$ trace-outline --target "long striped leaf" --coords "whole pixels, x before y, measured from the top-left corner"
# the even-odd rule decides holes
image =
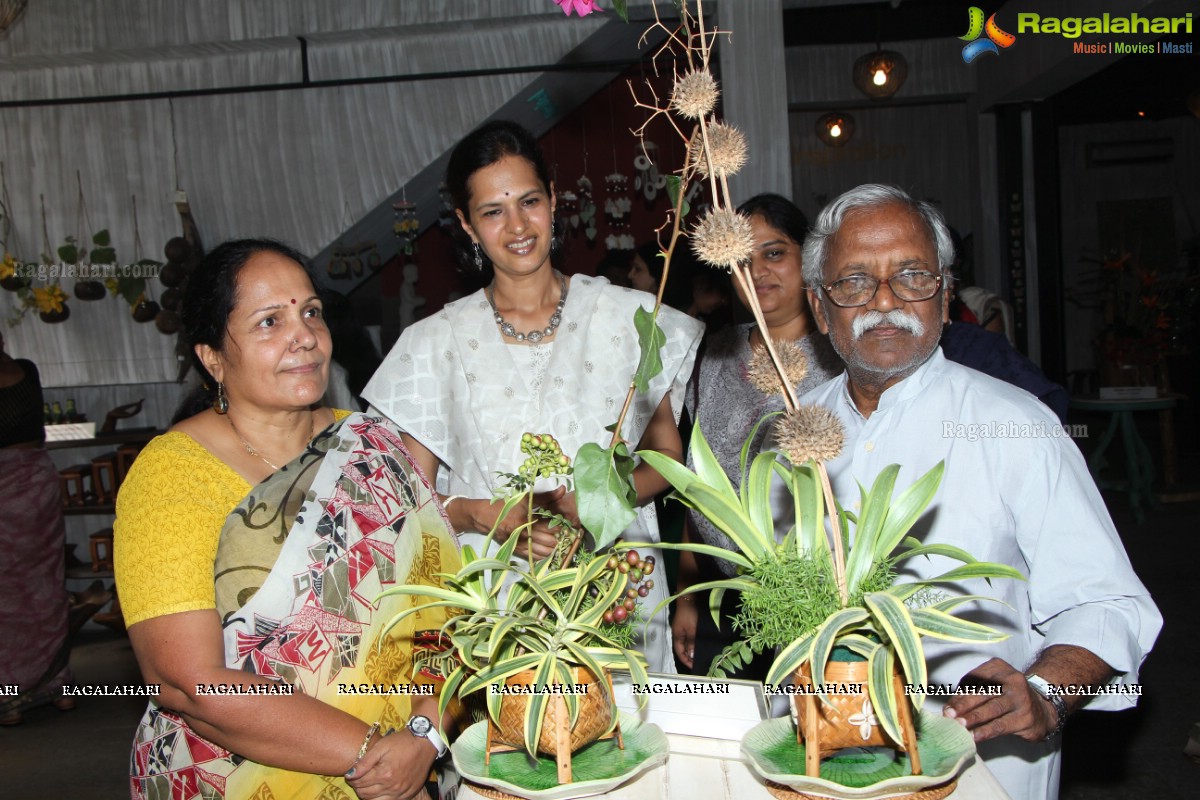
[[[749,518],[755,531],[761,536],[760,540],[764,549],[773,549],[776,543],[770,491],[776,454],[770,451],[766,451],[759,454],[754,458],[741,486],[743,510]]]
[[[918,544],[913,547],[900,551],[891,561],[895,563],[915,557],[935,555],[947,557],[965,563],[976,563],[977,559],[961,548],[952,545],[941,543],[933,544]]]
[[[759,430],[762,426],[773,418],[782,414],[782,411],[776,411],[766,414],[757,421],[744,441],[739,456],[739,474],[745,475],[751,446],[757,438]]]
[[[1009,565],[995,562],[977,562],[954,568],[933,578],[917,580],[913,583],[925,584],[946,583],[969,579],[977,579],[1010,578],[1020,580],[1026,580],[1025,576]]]
[[[864,595],[864,602],[899,658],[907,684],[926,684],[926,666],[920,638],[907,608],[903,603],[885,592],[875,592]]]
[[[689,454],[694,465],[695,473],[702,483],[729,500],[737,504],[738,500],[728,476],[711,449],[704,434],[698,417],[691,434],[689,448]]]
[[[491,664],[464,680],[461,693],[465,695],[486,689],[491,684],[502,684],[505,679],[522,671],[534,668],[542,658],[544,654],[540,653],[529,653],[503,661]]]
[[[794,674],[805,661],[809,662],[816,631],[798,638],[782,649],[776,657],[769,670],[765,682],[770,685],[779,686],[790,676]]]
[[[884,468],[877,477],[869,493],[860,485],[861,509],[854,533],[854,544],[846,559],[846,583],[849,593],[853,595],[874,566],[886,553],[879,553],[878,545],[883,525],[886,518],[894,484],[899,471],[899,465],[893,464]]]
[[[869,615],[866,609],[856,607],[849,607],[830,614],[817,630],[813,641],[811,657],[812,682],[818,685],[825,683],[824,669],[834,646],[845,631],[868,619]]]
[[[898,546],[905,536],[932,501],[940,485],[944,469],[944,461],[941,461],[904,490],[890,502],[877,545],[877,558],[881,560],[886,557]]]
[[[890,648],[879,645],[869,659],[869,672],[868,693],[876,716],[885,732],[896,742],[903,742],[900,727],[897,699],[893,691],[893,683],[892,679],[895,661],[894,653]],[[898,702],[908,702],[907,698],[901,697]]]
[[[550,684],[556,672],[557,658],[553,653],[546,653],[535,671],[533,686],[536,692],[527,698],[523,726],[526,749],[529,754],[536,757],[538,743],[544,723],[546,708],[551,696],[541,691]]]
[[[767,556],[773,548],[773,527],[770,538],[771,546],[764,546],[763,537],[738,504],[729,502],[724,496],[706,485],[697,483],[691,486],[687,495],[710,522],[728,536],[749,558],[761,560]]]
[[[993,642],[1008,639],[1009,635],[984,625],[959,618],[934,608],[912,609],[910,615],[915,626],[922,634],[943,640],[959,642]]]
[[[704,554],[715,558],[724,560],[749,570],[754,566],[752,562],[739,553],[723,548],[699,543],[689,542],[672,543],[668,542],[658,542],[653,547],[666,550],[678,550]]]

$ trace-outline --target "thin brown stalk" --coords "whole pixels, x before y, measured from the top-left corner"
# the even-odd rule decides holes
[[[849,605],[848,591],[846,580],[846,566],[840,516],[838,512],[825,463],[817,460],[816,464],[821,480],[826,507],[831,523],[833,542],[834,572],[840,599],[843,608]]]
[[[752,280],[749,275],[749,266],[738,265],[733,268],[732,272],[740,287],[754,316],[760,334],[781,384],[785,403],[789,412],[794,412],[798,406],[798,401],[774,345],[754,289]]]

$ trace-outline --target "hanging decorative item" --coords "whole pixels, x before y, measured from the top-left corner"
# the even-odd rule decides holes
[[[58,283],[59,266],[54,259],[49,237],[43,196],[39,196],[42,220],[43,236],[43,247],[42,260],[49,277],[46,286],[33,288],[29,296],[23,299],[27,306],[38,309],[40,320],[49,323],[64,322],[70,316],[70,310],[66,303],[68,297]]]
[[[907,77],[908,67],[905,57],[896,51],[877,49],[858,58],[854,65],[852,75],[854,85],[860,92],[873,99],[885,99],[895,94]]]
[[[459,223],[458,222],[452,197],[446,182],[439,183],[438,192],[441,203],[441,209],[438,216],[438,223],[441,228],[451,228]]]
[[[0,223],[0,250],[3,254],[0,264],[0,288],[13,292],[17,292],[22,289],[28,289],[30,282],[28,275],[24,274],[26,266],[21,259],[17,233],[12,221],[11,201],[8,194],[4,172],[4,164],[0,161]]]
[[[615,172],[605,177],[605,183],[607,194],[605,205],[606,220],[611,228],[618,229],[628,228],[632,203],[627,193],[628,189],[628,177],[623,174]]]
[[[658,192],[666,186],[667,179],[665,175],[660,174],[654,160],[657,154],[658,146],[647,139],[641,143],[642,151],[634,158],[634,166],[638,173],[634,186],[635,191],[641,191],[646,200],[652,203],[656,199]]]
[[[579,215],[580,223],[589,241],[594,241],[597,234],[596,219],[596,206],[592,196],[592,181],[584,174],[577,180],[577,191],[579,198]],[[586,174],[586,154],[585,156],[585,172]]]
[[[110,238],[107,229],[95,233],[92,238],[96,249],[91,257],[84,243],[84,230],[90,231],[92,227],[83,191],[80,170],[76,174],[78,186],[76,236],[67,236],[57,251],[64,277],[69,273],[75,276],[74,296],[82,301],[94,301],[103,299],[105,295],[104,285],[94,276],[102,267],[115,265],[116,258],[115,251],[110,245]],[[91,264],[99,265],[96,270],[92,270]]]
[[[403,253],[408,256],[413,256],[416,252],[416,240],[420,227],[420,222],[416,213],[416,205],[403,197],[401,201],[393,203],[394,218],[393,230],[400,242],[400,246]]]
[[[580,224],[579,209],[579,198],[573,191],[567,190],[557,194],[557,213],[569,230],[577,230]]]

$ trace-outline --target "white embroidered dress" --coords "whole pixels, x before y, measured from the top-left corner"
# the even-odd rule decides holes
[[[362,394],[371,404],[429,449],[444,465],[437,478],[437,491],[477,498],[491,497],[498,472],[513,472],[525,460],[519,448],[522,432],[552,433],[571,456],[586,442],[608,443],[612,435],[604,429],[616,421],[639,358],[638,336],[632,321],[636,306],[653,309],[653,295],[610,285],[606,280],[577,274],[571,278],[561,324],[551,345],[540,345],[550,351],[542,380],[530,380],[530,346],[509,343],[501,336],[483,290],[447,305],[441,312],[406,329]],[[672,411],[678,420],[703,324],[664,306],[658,318],[667,340],[662,353],[663,371],[651,381],[649,392],[636,394],[622,433],[629,442],[638,443],[662,398],[670,393]],[[652,671],[675,672],[665,608],[653,621],[641,645]],[[623,535],[626,540],[653,543],[660,540],[653,504],[646,504]],[[642,607],[648,612],[667,595],[666,580],[658,580]],[[459,531],[461,542],[479,548],[484,534]]]

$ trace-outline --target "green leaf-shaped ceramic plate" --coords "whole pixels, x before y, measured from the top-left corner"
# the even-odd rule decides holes
[[[796,740],[796,731],[790,717],[767,719],[748,731],[742,741],[741,749],[753,770],[764,779],[786,786],[798,792],[841,800],[865,800],[911,793],[949,782],[961,772],[976,752],[972,735],[956,721],[921,710],[918,719],[918,748],[921,758],[923,774],[913,777],[908,756],[885,748],[865,748],[849,750],[822,760],[819,777],[811,778],[805,775],[805,749]]]
[[[620,711],[619,718],[625,749],[618,749],[615,738],[595,742],[572,755],[572,784],[559,784],[555,759],[540,755],[536,762],[523,752],[493,753],[489,765],[484,764],[487,721],[473,724],[456,740],[451,749],[456,769],[465,780],[529,800],[562,800],[603,794],[667,760],[669,748],[666,736],[656,724],[641,722],[637,718]]]

